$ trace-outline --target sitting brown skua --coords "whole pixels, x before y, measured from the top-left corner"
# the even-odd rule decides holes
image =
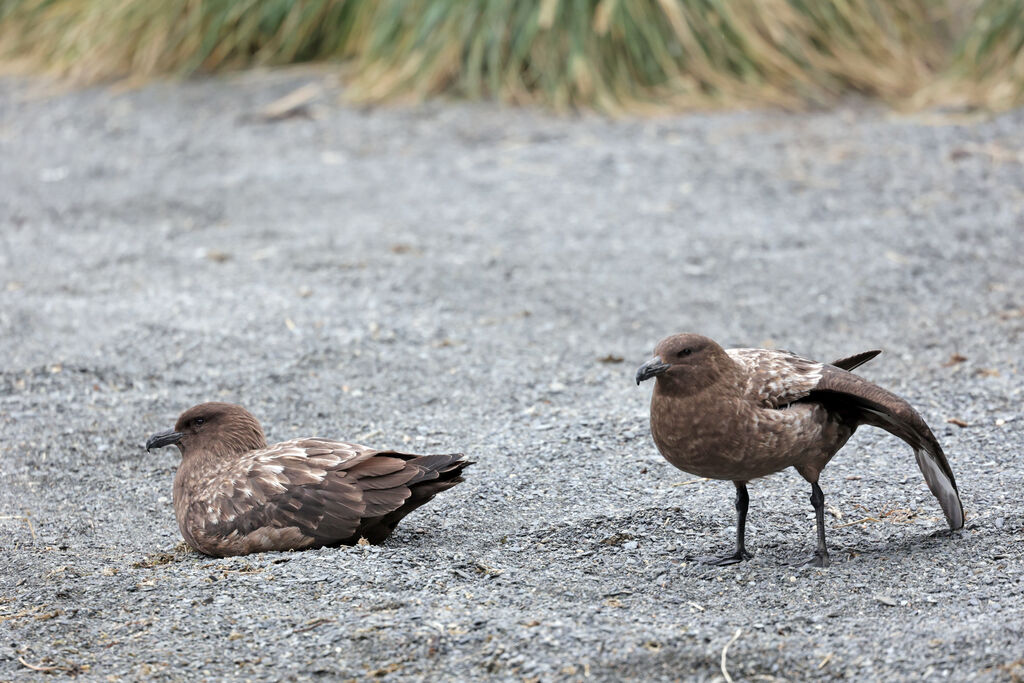
[[[656,376],[651,406],[651,432],[658,450],[675,467],[698,476],[733,481],[736,488],[737,536],[735,553],[703,560],[725,566],[751,558],[743,543],[748,499],[746,483],[793,466],[812,486],[810,501],[816,514],[817,548],[807,565],[829,566],[824,527],[824,495],[817,482],[822,469],[862,423],[881,428],[910,444],[927,484],[942,508],[951,530],[963,528],[964,514],[955,479],[939,443],[918,413],[903,399],[849,371],[874,358],[881,351],[869,351],[826,364],[808,360],[788,352],[762,349],[724,349],[709,338],[693,334],[680,334],[663,339],[655,349],[655,356],[642,365],[635,374],[637,383]]]
[[[183,457],[174,480],[173,501],[178,525],[187,544],[201,553],[214,556],[242,555],[256,552],[357,544],[363,538],[374,544],[383,542],[406,514],[462,481],[461,471],[472,463],[455,454],[422,456],[374,449],[356,444],[317,438],[295,439],[267,446],[260,423],[241,406],[213,401],[192,407],[181,415],[173,429],[153,435],[146,443],[146,450],[175,444]]]

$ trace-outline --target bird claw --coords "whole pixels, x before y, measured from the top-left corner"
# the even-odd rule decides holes
[[[793,563],[797,566],[804,567],[812,567],[825,568],[831,565],[830,555],[826,552],[817,551],[807,560],[801,562]]]
[[[751,559],[753,555],[745,550],[741,550],[725,556],[705,556],[697,558],[701,563],[716,566],[727,566]]]

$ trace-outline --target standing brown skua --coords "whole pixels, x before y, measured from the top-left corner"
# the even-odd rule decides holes
[[[693,334],[679,334],[660,341],[653,356],[636,373],[637,383],[656,377],[651,406],[651,432],[658,450],[675,467],[698,476],[733,481],[736,488],[737,536],[735,553],[702,560],[723,566],[751,558],[743,543],[748,502],[747,482],[793,466],[813,487],[810,499],[816,515],[817,549],[807,564],[828,567],[829,559],[824,530],[824,495],[818,483],[821,471],[861,424],[880,427],[911,445],[926,483],[939,503],[952,530],[963,528],[964,514],[955,479],[939,443],[918,413],[903,399],[849,371],[874,358],[881,351],[869,351],[826,364],[808,360],[788,352],[759,349],[724,349],[709,338]]]
[[[153,435],[146,443],[146,450],[175,444],[183,457],[174,480],[173,501],[178,524],[185,541],[198,552],[214,556],[240,555],[257,552],[355,544],[364,538],[375,545],[384,541],[405,515],[463,480],[461,471],[472,463],[463,459],[461,454],[417,455],[372,449],[362,445],[317,438],[295,439],[267,446],[260,423],[242,407],[227,403],[209,402],[192,407],[181,415],[173,429]]]

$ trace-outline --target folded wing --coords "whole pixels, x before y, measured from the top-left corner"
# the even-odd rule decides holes
[[[401,518],[430,499],[438,492],[461,482],[461,470],[469,464],[459,454],[423,456],[376,450],[355,444],[319,439],[304,439],[285,442],[252,453],[218,476],[216,489],[202,501],[195,501],[193,513],[200,522],[200,542],[210,554],[229,555],[260,551],[352,544],[364,537],[374,544],[384,541]]]
[[[727,349],[726,353],[746,370],[746,382],[745,393],[747,398],[767,408],[780,408],[806,397],[814,390],[820,380],[823,364],[805,359],[787,351],[776,350],[740,348],[742,349]]]

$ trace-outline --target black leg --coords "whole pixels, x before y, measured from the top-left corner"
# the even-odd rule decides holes
[[[749,498],[745,483],[736,483],[736,495],[735,506],[737,514],[736,554],[744,559],[748,559],[752,556],[745,550],[745,527],[747,514],[748,510]]]
[[[700,558],[703,563],[721,566],[731,565],[751,558],[752,556],[745,548],[745,526],[749,501],[749,498],[745,482],[734,482],[736,489],[735,507],[737,512],[737,525],[736,548],[735,553],[719,557],[706,557]]]
[[[827,567],[830,563],[830,559],[825,540],[824,515],[824,495],[817,482],[812,482],[812,493],[810,497],[810,501],[815,510],[817,537],[817,547],[814,555],[804,564],[820,567]]]

